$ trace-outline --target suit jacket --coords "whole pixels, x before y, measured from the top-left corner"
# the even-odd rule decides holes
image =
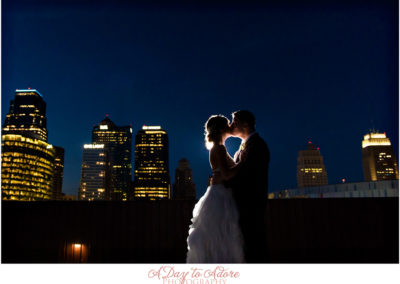
[[[236,162],[243,156],[242,164],[235,176],[225,182],[226,186],[232,189],[233,195],[238,207],[240,215],[244,210],[249,211],[256,210],[255,206],[264,204],[268,193],[268,171],[270,156],[269,148],[263,139],[258,135],[260,134],[256,133],[250,137],[246,143],[242,151],[241,155],[235,154]]]

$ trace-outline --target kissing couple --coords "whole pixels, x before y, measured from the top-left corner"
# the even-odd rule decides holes
[[[232,124],[224,115],[212,115],[205,124],[205,140],[209,150],[209,160],[213,174],[210,185],[205,193],[196,204],[193,211],[192,223],[189,228],[189,235],[187,239],[188,249],[186,263],[265,263],[267,259],[266,244],[266,233],[264,221],[266,199],[268,192],[268,167],[270,156],[268,146],[255,129],[255,117],[250,111],[240,110],[232,113]],[[239,137],[242,141],[239,149],[232,158],[226,150],[225,142],[228,137]]]

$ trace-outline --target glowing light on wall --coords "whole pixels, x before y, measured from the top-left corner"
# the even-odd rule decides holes
[[[108,130],[108,126],[106,125],[100,125],[100,129],[103,130]]]
[[[85,244],[81,243],[68,243],[70,244],[65,244],[64,251],[64,258],[66,262],[73,263],[83,263],[88,262],[89,251],[89,247]]]

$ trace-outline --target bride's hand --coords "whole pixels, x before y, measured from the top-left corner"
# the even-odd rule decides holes
[[[240,155],[240,161],[245,161],[247,159],[248,155],[248,151],[247,150],[243,150]]]

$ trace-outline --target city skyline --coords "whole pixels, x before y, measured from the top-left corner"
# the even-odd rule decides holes
[[[343,177],[349,182],[363,181],[361,139],[372,128],[386,132],[398,158],[398,78],[397,13],[395,1],[378,3],[368,2],[362,5],[336,3],[313,5],[300,4],[294,8],[277,4],[270,6],[221,7],[203,6],[199,9],[190,5],[181,8],[123,4],[100,4],[90,7],[62,2],[50,7],[41,1],[36,7],[22,1],[3,1],[3,47],[2,124],[15,89],[31,87],[42,93],[47,105],[47,125],[49,141],[65,149],[65,159],[63,193],[76,195],[79,186],[82,146],[90,141],[91,127],[108,114],[117,125],[131,125],[134,134],[144,125],[162,125],[170,137],[170,172],[174,171],[183,156],[190,161],[198,198],[204,193],[210,173],[207,150],[204,145],[203,126],[209,115],[220,113],[230,117],[230,113],[239,109],[247,109],[255,113],[257,121],[257,129],[268,144],[271,152],[269,191],[296,187],[297,153],[309,139],[321,148],[330,183],[339,183]],[[227,142],[228,151],[233,155],[240,142],[235,138]],[[34,44],[21,44],[21,39]]]
[[[102,124],[113,124],[113,122],[109,119],[108,114],[106,114],[106,118],[99,123],[98,126],[96,123],[93,127],[93,131],[103,129],[105,128],[100,128],[101,123]],[[141,129],[138,132],[139,135],[140,131],[147,130],[160,130],[164,132],[159,126],[149,126],[143,125]],[[319,147],[317,147],[310,141],[308,141],[308,151],[311,150],[315,150],[319,152]],[[62,191],[63,194],[69,194],[76,195],[78,199],[80,195],[80,190],[81,184],[78,189],[77,194],[73,192],[66,192]],[[86,144],[82,145],[84,152],[86,148],[92,148],[88,146],[97,146],[94,144]],[[177,168],[181,167],[181,164],[183,160],[184,160],[188,161],[184,158],[183,158],[179,160],[179,164]],[[170,194],[172,199],[172,195],[175,194],[172,187],[172,182],[171,185],[171,189]],[[299,155],[303,152],[307,152],[307,150],[301,149],[299,151]],[[366,136],[373,135],[371,133],[375,133],[372,129],[371,131],[372,131],[370,134],[364,135],[364,140]],[[375,134],[378,135],[382,135],[378,137],[381,137],[383,135],[386,137],[386,132],[385,134]],[[97,142],[98,146],[104,146],[104,145]],[[63,148],[57,146],[53,146],[53,147],[58,148],[62,149]],[[134,162],[132,162],[132,170],[134,167]],[[85,161],[83,157],[82,159],[82,163],[86,162]],[[272,192],[277,192],[280,190],[275,190],[273,191],[269,191]],[[297,166],[299,172],[299,160]],[[362,141],[362,145],[364,145],[365,141],[366,140]],[[135,180],[136,179],[132,178],[132,184]],[[20,92],[22,91],[17,89],[16,92]],[[38,92],[37,90],[33,90],[34,92]],[[338,180],[337,184],[341,183]],[[333,183],[325,183],[328,184],[335,184]],[[94,131],[92,134],[92,138],[93,140],[93,135]],[[196,190],[196,195],[198,195],[198,193]],[[102,197],[100,200],[104,199],[104,197]],[[28,91],[31,91],[30,87]],[[135,174],[132,174],[133,178]],[[133,195],[134,191],[133,189],[132,193]],[[127,126],[130,130],[130,125],[129,127]],[[301,156],[298,156],[298,160],[299,158]],[[175,179],[176,177],[176,172],[175,174]],[[388,142],[389,144],[390,146],[390,142]],[[132,146],[136,146],[134,145],[132,144]],[[358,182],[362,182],[361,180]],[[352,182],[356,182],[358,181],[354,181]],[[134,153],[131,154],[134,155]],[[134,161],[134,159],[131,160]],[[325,168],[324,165],[323,168]],[[343,179],[342,182],[344,182]],[[84,153],[83,156],[85,155]]]
[[[84,196],[99,193],[104,195],[107,180],[106,176],[105,163],[101,163],[105,169],[99,168],[98,153],[89,154],[90,149],[100,149],[104,153],[99,156],[105,156],[103,148],[117,149],[118,156],[108,158],[112,169],[117,161],[125,163],[127,168],[133,168],[129,157],[124,154],[127,150],[131,154],[132,139],[130,138],[132,134],[131,126],[120,127],[115,125],[107,115],[100,123],[93,126],[92,135],[93,144],[83,144],[82,169],[80,186],[78,192],[78,198],[86,200],[112,200],[117,199],[104,196]],[[26,91],[17,89],[15,99],[10,102],[10,111],[7,115],[6,125],[3,129],[5,146],[9,145],[9,135],[13,141],[18,136],[34,139],[47,140],[47,136],[38,136],[38,133],[47,133],[46,126],[42,129],[33,124],[30,129],[29,124],[35,123],[37,109],[42,105],[46,105],[42,95],[35,89],[28,88]],[[393,150],[390,139],[386,137],[386,133],[379,133],[372,130],[362,139],[363,163],[364,177],[365,181],[376,181],[378,172],[381,176],[377,180],[391,180],[398,179],[398,174],[396,158],[393,154]],[[153,158],[159,159],[162,164],[166,161],[168,165],[168,139],[165,131],[159,126],[143,126],[136,135],[135,148],[135,162],[139,163],[141,167],[145,166],[142,162],[151,163],[147,166],[156,166],[157,161],[147,161],[146,157],[156,150],[163,152],[162,156],[157,152]],[[308,140],[307,150],[303,149],[299,150],[298,155],[297,176],[299,188],[328,185],[325,167],[319,148]],[[55,151],[55,173],[59,172],[55,178],[51,198],[55,200],[61,199],[61,190],[64,162],[64,151],[62,147],[50,145]],[[173,187],[174,191],[170,192],[170,178],[167,172],[168,193],[165,197],[169,199],[172,194],[177,198],[175,184],[180,178],[192,184],[194,190],[192,173],[187,159],[179,159],[179,165],[175,171],[175,182]],[[129,179],[127,193],[133,197],[135,189],[131,185],[139,179],[144,179],[137,176],[133,179]],[[104,185],[99,188],[98,181],[91,185],[90,176],[96,177],[102,171],[100,175],[104,181]],[[120,183],[126,179],[108,176],[110,180],[115,180]],[[84,169],[93,167],[87,179]],[[184,187],[180,189],[180,196],[186,195]],[[29,113],[33,114],[34,119],[25,118]],[[46,120],[45,112],[38,117]],[[375,172],[375,163],[379,164],[379,170]],[[365,152],[368,147],[376,150],[369,150],[367,157]],[[322,176],[311,178],[311,174],[318,174]],[[35,97],[40,97],[39,101],[34,101]],[[125,145],[120,150],[117,145]],[[147,174],[149,169],[143,168]],[[166,140],[162,142],[163,134]],[[153,179],[150,174],[147,178]],[[113,146],[107,144],[117,143]],[[87,190],[90,186],[94,189]],[[9,151],[4,147],[5,152]],[[19,99],[22,95],[23,100]],[[19,133],[23,135],[14,135]],[[127,165],[124,160],[128,161]],[[163,165],[160,169],[164,169]],[[125,196],[124,200],[128,200]]]

